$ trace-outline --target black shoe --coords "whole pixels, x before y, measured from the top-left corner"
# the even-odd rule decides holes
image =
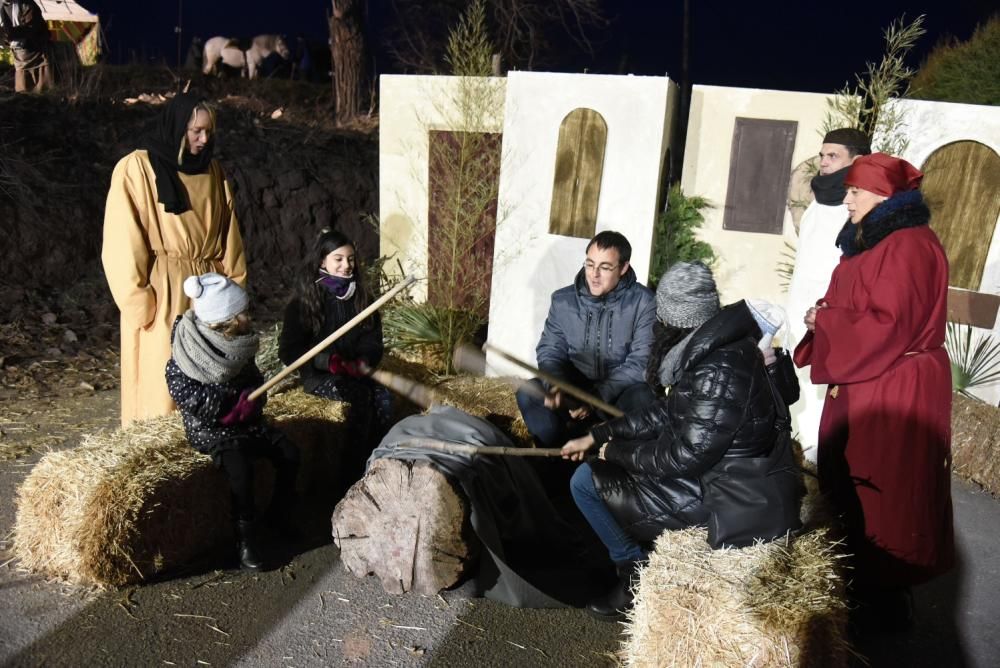
[[[615,586],[604,595],[593,600],[587,605],[587,612],[599,619],[609,621],[617,621],[623,619],[626,612],[632,608],[634,601],[632,590],[632,582],[642,562],[638,561],[632,561],[617,566],[618,580]]]
[[[264,560],[262,556],[259,540],[258,528],[254,520],[237,520],[238,552],[241,568],[256,571],[264,568]]]

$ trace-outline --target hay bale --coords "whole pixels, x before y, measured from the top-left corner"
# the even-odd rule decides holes
[[[333,512],[332,521],[334,542],[341,550],[341,560],[351,573],[358,577],[374,574],[379,578],[385,591],[398,594],[410,591],[426,595],[433,595],[456,584],[469,564],[478,553],[479,543],[469,525],[470,506],[460,489],[429,463],[377,458],[362,479],[352,487]]]
[[[22,569],[78,584],[112,587],[135,583],[182,566],[198,556],[231,541],[230,495],[223,474],[213,466],[210,459],[189,447],[178,414],[134,422],[129,427],[87,436],[78,448],[45,455],[18,489],[13,551]],[[336,465],[326,454],[337,449],[340,434],[334,425],[343,421],[344,405],[309,396],[299,390],[277,395],[268,402],[267,415],[299,445],[304,460],[299,488],[328,487]]]
[[[984,402],[955,393],[953,397],[952,420],[952,449],[953,471],[958,475],[981,486],[995,496],[1000,495],[1000,431],[1000,409]]]
[[[636,590],[635,606],[629,615],[622,653],[623,663],[628,666],[841,666],[846,664],[850,651],[845,637],[847,619],[843,583],[838,572],[839,549],[824,530],[816,529],[791,540],[780,540],[743,549],[713,550],[708,546],[706,529],[695,528],[682,531],[666,531],[659,537],[647,566],[642,570]]]

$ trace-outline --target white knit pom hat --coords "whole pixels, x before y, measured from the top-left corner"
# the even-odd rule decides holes
[[[237,284],[223,275],[214,272],[210,272],[199,276],[191,276],[184,280],[183,286],[185,294],[193,300],[193,309],[197,318],[208,324],[214,324],[229,321],[249,308],[249,299],[247,293]]]

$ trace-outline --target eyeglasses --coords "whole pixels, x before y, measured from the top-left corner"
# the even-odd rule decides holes
[[[594,264],[588,260],[583,265],[586,272],[592,274],[599,275],[611,272],[617,269],[621,265],[615,265],[604,263],[597,265]]]

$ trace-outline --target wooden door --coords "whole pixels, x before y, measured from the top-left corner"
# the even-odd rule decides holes
[[[578,108],[569,113],[562,121],[559,131],[549,228],[549,233],[559,235],[591,239],[595,233],[607,136],[607,124],[601,115],[592,109]]]

